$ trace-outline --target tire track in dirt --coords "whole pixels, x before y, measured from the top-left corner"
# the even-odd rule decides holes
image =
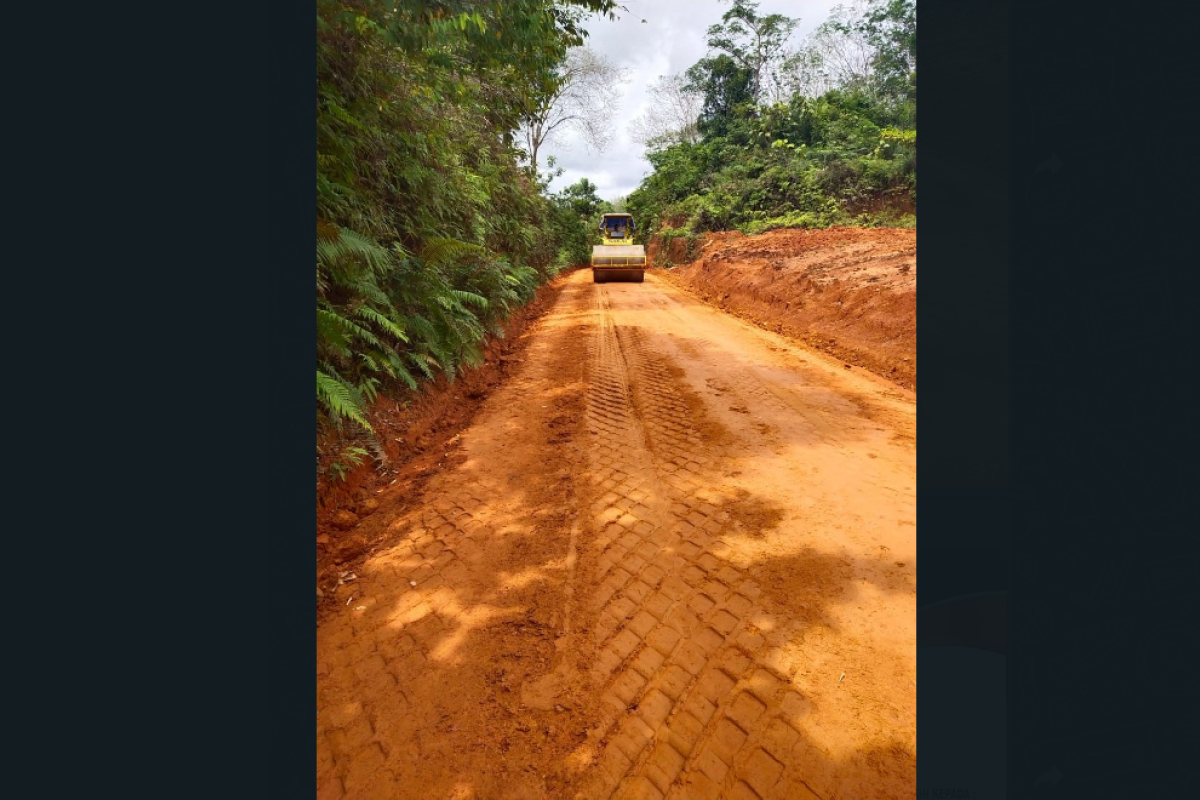
[[[726,549],[719,539],[732,519],[718,508],[722,496],[704,487],[714,482],[707,458],[694,456],[707,423],[685,399],[689,392],[672,376],[669,362],[640,327],[617,327],[607,319],[598,327],[592,387],[606,387],[609,375],[627,370],[633,381],[628,391],[594,390],[589,397],[589,409],[620,402],[621,410],[595,416],[639,423],[643,433],[598,429],[594,477],[607,492],[595,505],[601,586],[592,600],[602,613],[596,629],[597,660],[592,674],[603,683],[603,698],[613,714],[602,732],[605,748],[587,796],[661,797],[815,797],[807,782],[822,782],[804,770],[806,743],[789,721],[805,714],[809,701],[788,683],[795,666],[781,648],[769,647],[755,620],[772,630],[782,628],[755,601],[760,588],[720,557]],[[639,438],[653,457],[629,449]],[[601,315],[610,316],[604,290],[600,291]]]
[[[726,350],[715,336],[686,336],[690,319],[649,281],[635,293],[620,285],[596,285],[573,278],[531,345],[528,362],[463,435],[464,460],[431,480],[419,504],[392,522],[394,541],[363,565],[352,603],[318,628],[318,797],[577,798],[901,798],[915,787],[912,759],[875,733],[888,727],[874,718],[852,735],[857,754],[835,753],[817,719],[845,721],[882,713],[876,705],[820,716],[827,693],[807,680],[809,672],[828,674],[836,663],[863,661],[865,651],[826,620],[820,611],[848,585],[836,547],[813,558],[792,555],[807,544],[807,531],[792,525],[777,544],[779,562],[800,570],[805,580],[785,579],[786,599],[735,549],[777,523],[783,508],[778,477],[749,498],[726,476],[772,454],[741,434],[745,417],[706,407],[693,352]],[[814,439],[809,419],[779,399],[765,410],[784,435]],[[713,373],[752,404],[754,366]],[[783,476],[809,467],[790,452],[763,464]],[[823,443],[824,464],[842,458]],[[834,443],[849,442],[850,434],[833,430]]]
[[[574,476],[582,467],[583,455],[576,438],[583,409],[581,325],[572,322],[571,310],[585,300],[581,286],[568,285],[556,309],[532,332],[529,363],[487,403],[476,424],[463,435],[464,460],[431,479],[424,496],[389,523],[390,542],[357,568],[358,580],[344,588],[338,610],[318,625],[317,798],[538,797],[559,795],[575,781],[561,758],[584,740],[595,705],[585,681],[576,678],[584,654],[571,644],[574,626],[590,631],[590,614],[572,615],[578,523]]]
[[[828,421],[822,408],[800,398],[793,389],[767,381],[761,375],[759,369],[740,364],[728,364],[723,368],[726,373],[733,372],[737,379],[717,388],[718,393],[733,394],[743,400],[743,405],[767,410],[777,417],[786,418],[791,431],[814,437],[826,446],[840,450],[839,429]],[[692,358],[701,361],[705,353],[722,352],[720,344],[702,333],[694,332],[689,339],[675,339],[675,345]],[[646,298],[654,307],[681,323],[686,323],[677,301],[661,293]],[[661,279],[655,277],[652,282],[658,287],[662,285]]]
[[[721,508],[731,511],[736,523],[725,539],[734,546],[733,559],[766,590],[759,600],[777,618],[804,620],[805,630],[792,641],[778,639],[804,662],[804,674],[794,681],[825,707],[807,722],[816,732],[829,727],[827,720],[841,716],[842,737],[818,736],[835,749],[852,741],[873,743],[837,760],[838,780],[826,780],[831,792],[900,797],[915,781],[915,697],[902,689],[915,690],[915,665],[902,640],[887,633],[912,627],[915,584],[911,534],[915,520],[911,441],[898,436],[912,425],[911,401],[871,376],[864,381],[823,365],[819,356],[790,375],[769,362],[806,364],[812,357],[724,316],[703,325],[714,313],[678,297],[653,297],[656,306],[670,311],[678,330],[720,332],[730,339],[705,336],[703,347],[680,347],[688,355],[686,369],[695,387],[708,363],[719,380],[709,379],[705,387],[722,397],[717,410],[734,397],[744,401],[724,416],[737,434],[730,455],[747,475],[722,469],[711,476],[734,478]],[[855,665],[853,700],[828,694],[814,678],[828,668],[836,676],[844,664]],[[766,347],[748,352],[749,362],[724,358],[739,326]],[[901,605],[874,606],[864,617],[860,603],[882,594],[904,598]],[[751,401],[760,386],[789,400],[778,405]],[[899,560],[888,546],[900,543],[908,554]],[[856,619],[847,618],[847,607],[861,609]],[[783,482],[778,479],[781,466],[792,472]],[[871,781],[870,772],[878,772],[883,781]],[[693,342],[673,337],[676,346]]]

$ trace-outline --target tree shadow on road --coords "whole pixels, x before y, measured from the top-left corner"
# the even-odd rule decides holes
[[[376,555],[360,583],[339,594],[362,593],[318,630],[318,796],[498,798],[570,798],[616,741],[596,741],[594,732],[615,713],[600,707],[603,685],[588,677],[596,659],[597,612],[589,601],[600,570],[599,528],[585,511],[600,490],[561,487],[563,470],[577,469],[588,447],[582,412],[583,395],[570,389],[571,380],[544,380],[524,390],[523,402],[537,409],[507,434],[497,435],[483,452],[512,454],[516,461],[496,475],[495,464],[463,462],[416,504],[388,521],[389,549]],[[730,689],[715,699],[704,737],[683,758],[675,784],[701,781],[703,769],[718,769],[702,755],[723,719],[736,719],[749,693],[764,710],[737,751],[727,755],[730,769],[719,789],[730,794],[743,779],[762,797],[910,798],[915,790],[915,757],[905,732],[911,724],[887,706],[866,707],[844,731],[808,727],[829,712],[820,693],[805,690],[805,669],[829,671],[832,663],[807,663],[810,635],[840,635],[837,610],[864,601],[870,592],[912,593],[911,575],[889,572],[886,558],[823,550],[800,538],[781,547],[788,512],[768,497],[746,491],[717,496],[710,518],[722,524],[695,547],[665,536],[669,523],[662,519],[642,543],[662,540],[661,561],[673,556],[704,574],[689,598],[711,591],[701,616],[684,623],[683,648],[731,618],[737,620],[717,654],[742,653],[746,665],[733,681],[726,672],[737,659],[706,661],[688,692],[713,684],[708,676],[725,675]],[[573,376],[584,355],[577,325],[592,313],[567,307],[555,335],[541,351],[546,370]],[[629,606],[617,631],[630,630],[662,592],[669,576],[643,584],[630,580],[606,608]],[[844,696],[870,688],[869,649],[850,642],[844,652],[852,674]],[[654,667],[653,654],[642,644],[628,662],[646,653],[653,680],[617,719],[644,712],[667,671]],[[547,702],[530,705],[527,689],[562,669],[563,678]],[[661,727],[630,766],[630,776],[658,759]],[[578,526],[578,560],[572,573],[566,559],[573,526]],[[572,635],[564,636],[564,598],[571,597]],[[626,783],[629,792],[654,785]],[[664,725],[683,715],[674,708]]]

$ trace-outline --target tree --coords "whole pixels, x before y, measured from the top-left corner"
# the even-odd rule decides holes
[[[533,110],[525,116],[521,126],[530,166],[536,173],[539,151],[545,143],[566,130],[573,130],[581,135],[588,146],[600,153],[606,148],[612,132],[611,119],[619,108],[622,86],[628,79],[628,71],[617,67],[604,57],[585,47],[571,48],[551,87],[540,94],[532,104]]]
[[[792,57],[786,74],[775,75],[785,56],[769,42],[761,49],[754,47],[754,32],[764,33],[762,21],[751,3],[737,3],[709,35],[710,52],[686,72],[683,88],[703,97],[698,125],[702,140],[673,142],[645,153],[654,171],[628,196],[627,205],[645,231],[666,231],[669,236],[735,228],[749,234],[781,227],[825,227],[831,225],[914,225],[916,178],[914,0],[845,0]],[[772,91],[785,95],[785,102],[770,102]],[[780,22],[778,44],[791,27]]]
[[[894,95],[910,95],[915,92],[916,50],[916,0],[872,0],[870,9],[859,24],[859,28],[876,51],[873,65],[883,90]]]
[[[697,121],[704,104],[704,94],[687,88],[688,82],[683,75],[660,76],[648,89],[650,100],[649,107],[645,113],[630,122],[630,131],[632,140],[652,148],[683,142],[695,144],[701,141]]]
[[[757,13],[758,3],[747,0],[732,0],[732,6],[722,17],[722,23],[710,26],[707,31],[709,48],[724,52],[750,74],[749,90],[755,102],[774,93],[776,85],[774,70],[780,60],[790,36],[800,21],[780,14],[761,16]]]
[[[811,98],[818,97],[831,90],[847,90],[862,93],[878,100],[884,100],[897,108],[907,106],[909,110],[906,118],[911,122],[915,113],[916,25],[914,0],[857,0],[852,5],[834,7],[829,18],[813,32],[800,49],[784,60],[782,68],[784,88]]]
[[[751,87],[753,79],[752,72],[727,55],[722,54],[702,59],[685,72],[687,90],[700,94],[704,98],[698,124],[699,131],[706,136],[711,135],[722,136],[727,133],[731,122],[745,107],[753,105],[755,99]]]
[[[550,198],[558,212],[556,226],[561,261],[565,264],[587,264],[594,238],[594,231],[601,214],[611,210],[611,205],[598,196],[596,185],[585,177]]]
[[[865,3],[860,0],[849,6],[838,6],[831,10],[830,17],[812,32],[802,47],[783,60],[781,68],[781,86],[785,91],[813,98],[818,97],[833,89],[857,89],[870,92],[874,90],[874,59],[877,52],[860,26],[865,16]]]
[[[440,374],[452,378],[460,368],[482,360],[482,337],[502,331],[505,315],[533,296],[539,283],[561,268],[560,229],[585,231],[577,218],[542,195],[512,143],[512,133],[534,101],[557,87],[561,63],[571,47],[583,45],[585,12],[612,16],[615,0],[507,0],[503,3],[469,0],[318,0],[316,8],[316,395],[318,429],[366,437],[381,464],[391,443],[373,436],[369,410],[376,397]],[[328,468],[339,475],[346,463],[358,464],[366,451],[353,442],[322,453]]]
[[[572,210],[579,216],[581,220],[588,221],[600,216],[607,204],[597,193],[597,186],[585,177],[563,190],[560,196]]]

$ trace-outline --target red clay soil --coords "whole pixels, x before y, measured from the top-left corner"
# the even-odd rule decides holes
[[[720,309],[872,372],[908,389],[916,389],[916,230],[901,228],[833,228],[819,230],[781,229],[750,237],[734,232],[709,233],[701,240],[695,262],[661,273],[678,286]],[[684,240],[671,241],[671,260],[678,260]],[[652,240],[649,251],[652,264],[661,251],[661,244]]]
[[[317,541],[318,587],[336,585],[336,576],[380,542],[386,532],[376,513],[385,506],[407,505],[420,498],[425,481],[440,468],[454,462],[459,432],[469,426],[482,403],[521,362],[528,342],[527,330],[553,305],[571,271],[566,271],[540,288],[535,298],[507,319],[504,338],[488,337],[482,366],[463,371],[453,382],[441,377],[415,391],[404,391],[389,397],[380,396],[368,416],[389,458],[388,468],[381,472],[370,459],[346,474],[344,482],[324,469],[317,482]],[[350,441],[329,435],[317,438],[320,463],[325,468]]]
[[[324,581],[316,628],[316,800],[684,800],[701,797],[778,800],[909,800],[916,796],[916,661],[915,394],[711,308],[650,270],[644,283],[593,284],[590,270],[578,270],[557,285],[553,307],[515,338],[517,362],[463,428],[441,431],[427,449],[428,476],[385,488],[378,509],[358,523],[372,543],[369,553],[340,567],[354,570],[355,580],[335,587]]]

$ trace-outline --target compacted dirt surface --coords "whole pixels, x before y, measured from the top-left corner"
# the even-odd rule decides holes
[[[522,361],[484,401],[452,453],[415,493],[387,498],[369,519],[386,529],[374,551],[352,566],[356,579],[327,594],[317,628],[317,793],[319,798],[811,798],[859,800],[916,796],[915,394],[714,309],[650,270],[643,284],[593,284],[586,269],[567,277],[547,314],[522,336]]]
[[[412,501],[421,495],[425,483],[445,465],[445,460],[457,457],[456,445],[460,431],[471,423],[483,400],[509,379],[522,362],[530,337],[521,335],[552,306],[567,277],[563,274],[540,287],[535,298],[506,318],[503,337],[490,336],[483,347],[483,364],[460,372],[452,382],[442,376],[421,385],[420,390],[379,397],[367,414],[389,459],[384,470],[378,471],[373,458],[346,473],[343,481],[321,467],[338,458],[337,453],[348,445],[370,446],[365,441],[340,441],[336,435],[318,436],[319,472],[317,483],[317,546],[318,588],[332,586],[348,564],[387,539],[387,521],[396,501]]]
[[[785,334],[855,366],[862,367],[908,388],[916,389],[916,230],[899,228],[835,228],[815,230],[781,229],[748,238],[737,232],[707,234],[700,240],[695,260],[669,273],[670,279],[710,303],[778,333]],[[669,248],[677,252],[664,254],[676,262],[681,261],[683,240],[676,239]],[[662,246],[652,242],[650,252],[653,260]]]

